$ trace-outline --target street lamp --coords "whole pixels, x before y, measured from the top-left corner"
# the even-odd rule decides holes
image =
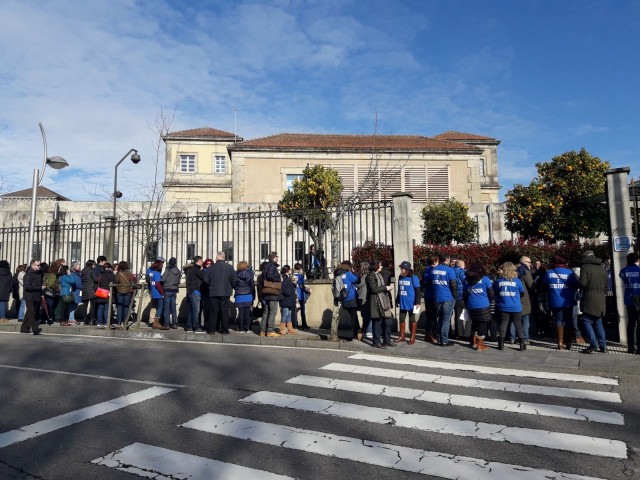
[[[116,217],[116,199],[122,197],[122,193],[117,190],[117,168],[132,152],[136,152],[131,156],[132,163],[137,164],[142,160],[137,150],[132,148],[122,158],[116,165],[114,171],[114,181],[113,204],[113,217]]]
[[[116,206],[118,198],[122,197],[122,193],[117,190],[117,170],[119,165],[133,152],[134,152],[131,158],[132,163],[137,164],[142,160],[137,150],[132,148],[120,160],[115,166],[114,173],[113,209],[113,213],[112,217],[106,217],[105,230],[105,236],[104,243],[106,255],[110,261],[114,262],[116,233]]]
[[[47,146],[45,133],[41,122],[38,123],[41,131],[44,150],[44,157],[42,170],[34,169],[33,176],[32,198],[30,223],[29,228],[28,261],[29,263],[32,259],[34,242],[35,240],[35,228],[38,193],[38,188],[43,178],[47,164],[54,169],[61,169],[68,166],[68,162],[63,158],[58,156],[50,157],[47,156]]]

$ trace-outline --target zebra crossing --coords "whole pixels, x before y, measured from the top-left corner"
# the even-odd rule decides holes
[[[205,413],[175,426],[182,429],[246,442],[247,453],[261,444],[284,451],[299,451],[329,459],[338,459],[389,469],[388,477],[396,476],[398,471],[452,479],[596,479],[605,477],[541,468],[539,464],[527,465],[527,455],[518,455],[519,465],[499,461],[501,445],[511,448],[534,448],[608,462],[624,461],[629,455],[629,445],[619,438],[627,427],[624,416],[620,411],[621,399],[618,380],[611,377],[480,366],[428,360],[358,353],[348,357],[348,361],[327,363],[314,375],[298,375],[285,380],[282,391],[258,391],[239,398],[239,405],[272,407],[315,417],[328,417],[360,422],[381,428],[384,432],[399,431],[409,439],[405,444],[386,443],[372,438],[359,438],[323,429],[316,429],[212,412]],[[96,468],[111,468],[147,478],[224,479],[266,479],[305,478],[305,470],[272,472],[142,443],[132,443],[92,461]],[[491,458],[481,458],[421,447],[431,445],[410,433],[431,438],[461,438],[493,444]],[[382,407],[372,403],[372,398],[409,402],[413,410]],[[547,429],[522,426],[520,419],[543,419]],[[351,401],[347,402],[328,399],[332,392],[349,392]],[[477,413],[500,416],[500,422],[474,421]],[[464,394],[448,392],[439,389],[464,390]],[[439,407],[437,412],[423,413],[433,406]],[[600,431],[609,432],[607,436],[593,435]]]

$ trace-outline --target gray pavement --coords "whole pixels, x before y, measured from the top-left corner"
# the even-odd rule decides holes
[[[339,331],[340,342],[328,341],[328,330],[317,329],[299,330],[297,335],[284,335],[280,337],[259,337],[259,325],[254,323],[253,332],[245,333],[233,331],[228,336],[217,333],[212,335],[187,332],[182,328],[167,331],[155,330],[142,323],[137,331],[133,323],[128,330],[114,328],[108,330],[82,324],[66,327],[55,325],[40,325],[45,335],[82,335],[104,337],[144,339],[154,341],[208,342],[241,345],[256,345],[328,349],[414,357],[456,361],[538,366],[565,368],[598,372],[635,374],[640,364],[640,355],[628,354],[626,345],[608,341],[606,353],[582,354],[587,345],[583,344],[574,344],[571,351],[557,351],[555,340],[550,338],[531,338],[531,344],[524,352],[520,352],[517,345],[506,344],[503,351],[498,350],[496,342],[485,342],[491,349],[480,352],[471,349],[467,342],[452,340],[456,345],[449,347],[442,347],[422,341],[423,334],[419,333],[415,344],[410,346],[404,343],[395,348],[389,348],[385,350],[373,349],[370,340],[365,338],[362,342],[348,340],[351,336],[351,332],[346,330]],[[20,324],[16,319],[0,324],[0,332],[19,332]]]

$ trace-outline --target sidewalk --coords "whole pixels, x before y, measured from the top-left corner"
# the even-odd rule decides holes
[[[348,351],[397,356],[404,356],[455,362],[477,362],[536,367],[554,367],[601,372],[609,374],[626,373],[634,374],[640,371],[640,355],[627,354],[627,346],[608,341],[607,353],[584,354],[580,353],[587,345],[574,345],[571,351],[557,351],[555,339],[545,338],[531,338],[531,344],[525,352],[520,352],[517,345],[506,344],[503,351],[497,350],[497,342],[484,342],[492,348],[486,351],[478,352],[472,349],[467,342],[452,340],[456,345],[449,347],[442,347],[422,341],[423,335],[419,333],[415,345],[408,345],[404,342],[397,347],[384,350],[371,348],[371,340],[365,338],[363,342],[347,340],[351,337],[351,331],[339,331],[340,342],[332,342],[328,340],[329,331],[316,329],[298,331],[298,335],[284,335],[280,337],[260,337],[258,324],[254,323],[253,332],[245,333],[233,331],[227,335],[217,333],[213,335],[185,332],[181,326],[176,330],[161,331],[152,329],[145,324],[141,324],[140,330],[102,329],[93,326],[77,325],[65,327],[57,325],[41,325],[44,334],[71,335],[143,339],[160,341],[164,340],[219,343],[235,345],[257,345],[335,349]],[[0,323],[0,332],[19,332],[21,323],[16,320],[11,320],[5,323]]]

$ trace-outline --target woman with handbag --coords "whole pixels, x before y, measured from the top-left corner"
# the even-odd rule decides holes
[[[55,263],[49,267],[43,277],[43,283],[45,287],[43,294],[46,302],[47,322],[50,326],[57,320],[55,317],[55,312],[60,301],[60,285],[58,275],[59,266],[58,267]]]
[[[69,318],[71,305],[75,303],[75,297],[72,290],[75,288],[75,278],[70,273],[69,266],[63,265],[59,267],[60,272],[59,281],[61,289],[60,291],[61,313],[61,326],[69,326]]]
[[[109,297],[111,293],[111,289],[110,284],[116,284],[116,279],[112,269],[112,265],[109,263],[104,263],[103,270],[98,277],[97,284],[98,291],[96,293],[101,290],[106,290],[110,294],[105,297],[97,296],[96,302],[97,306],[97,323],[99,328],[106,328],[108,321],[108,315],[110,315],[109,308]]]
[[[152,329],[170,330],[170,327],[161,324],[161,320],[163,316],[164,291],[162,285],[161,278],[162,278],[161,274],[164,263],[164,260],[159,257],[152,264],[147,271],[147,279],[149,286],[151,298],[150,323],[152,317]]]
[[[282,287],[281,277],[279,271],[279,265],[277,262],[280,256],[275,252],[269,254],[269,260],[262,273],[262,293],[265,304],[264,311],[262,316],[260,336],[277,337],[281,334],[274,332],[275,319],[279,305],[282,296],[280,292]]]
[[[385,281],[380,273],[382,270],[382,264],[377,260],[370,262],[369,273],[366,278],[367,290],[367,302],[373,329],[373,347],[383,349],[387,347],[395,347],[396,345],[391,342],[390,333],[393,322],[393,314],[389,294],[392,288],[391,286],[387,286]],[[385,330],[385,338],[381,339],[383,319],[387,328]]]

